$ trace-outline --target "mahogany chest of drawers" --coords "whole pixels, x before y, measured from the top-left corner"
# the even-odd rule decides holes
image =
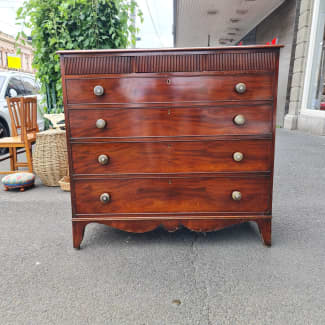
[[[247,221],[256,221],[265,245],[271,245],[272,196],[278,65],[280,46],[256,46],[250,47],[201,48],[193,49],[60,51],[71,182],[73,244],[76,249],[80,247],[86,225],[93,221],[131,232],[144,232],[152,230],[161,225],[171,232],[183,226],[195,231],[211,231]]]

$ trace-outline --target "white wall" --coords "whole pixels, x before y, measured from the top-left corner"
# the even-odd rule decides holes
[[[284,120],[286,102],[290,99],[287,96],[287,91],[289,72],[294,34],[294,27],[296,16],[296,0],[288,0],[283,4],[261,23],[256,27],[256,44],[264,44],[276,37],[279,39],[279,44],[285,45],[280,52],[278,93],[277,110],[277,119],[276,121],[277,125],[283,126]]]

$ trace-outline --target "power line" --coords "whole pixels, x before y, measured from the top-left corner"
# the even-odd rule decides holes
[[[10,2],[14,4],[12,5],[23,4],[23,1],[17,0],[19,1],[12,1]],[[0,0],[0,4],[1,3],[8,5],[8,1],[6,0],[4,1]]]
[[[0,25],[2,23],[6,25],[13,26],[11,27],[19,28],[19,25],[16,25],[11,22],[6,21],[2,20],[1,22],[0,20]]]
[[[157,24],[159,35],[161,35],[161,26],[160,22],[159,11],[156,5],[157,4],[156,1],[152,1],[153,6],[154,10],[152,11],[156,14],[154,15],[156,18]]]
[[[146,4],[150,17],[152,24],[154,28],[156,34],[159,40],[161,46],[163,46],[163,44],[160,37],[159,33],[154,22],[151,12],[149,5],[147,0],[145,0]]]

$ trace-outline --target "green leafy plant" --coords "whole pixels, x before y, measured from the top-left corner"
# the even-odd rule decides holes
[[[36,75],[42,84],[41,92],[47,96],[47,113],[58,113],[63,111],[59,55],[55,54],[58,50],[81,49],[101,49],[124,48],[135,42],[138,29],[134,27],[135,11],[142,21],[142,13],[139,9],[135,0],[28,0],[17,10],[17,21],[22,27],[22,31],[17,34],[17,44],[25,44],[26,35],[23,30],[27,28],[31,30],[32,44],[34,51],[33,67],[37,70]]]

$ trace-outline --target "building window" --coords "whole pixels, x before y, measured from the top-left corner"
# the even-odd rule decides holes
[[[310,113],[316,115],[325,113],[319,111],[324,109],[325,95],[324,85],[325,77],[325,47],[324,49],[325,41],[325,1],[321,0],[315,0],[314,5],[311,28],[309,39],[309,44],[307,61],[305,69],[305,73],[304,86],[302,100],[302,111],[308,114],[307,110],[311,110]]]
[[[317,75],[316,83],[317,81],[316,90],[316,94],[315,99],[312,104],[312,108],[315,109],[320,109],[325,110],[325,26],[324,28],[323,35],[321,44],[320,45],[320,59],[317,68],[317,72],[316,77]]]

